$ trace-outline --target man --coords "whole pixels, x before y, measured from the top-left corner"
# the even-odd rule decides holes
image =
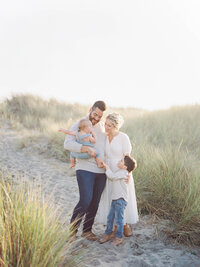
[[[98,168],[94,157],[96,156],[96,149],[100,154],[101,160],[104,161],[104,153],[105,143],[106,137],[104,132],[104,128],[100,121],[106,108],[106,104],[102,101],[96,101],[90,109],[88,119],[92,122],[92,126],[97,138],[94,148],[77,143],[75,137],[67,135],[64,144],[64,148],[70,151],[77,152],[87,152],[92,157],[88,159],[76,159],[76,175],[79,191],[80,198],[78,203],[75,207],[70,221],[74,228],[74,234],[76,234],[82,220],[83,216],[85,216],[83,224],[83,231],[82,236],[90,240],[98,240],[97,236],[92,232],[92,228],[96,214],[98,209],[100,198],[104,188],[106,181],[106,177],[104,168]],[[70,130],[74,131],[78,130],[78,122],[72,126]]]

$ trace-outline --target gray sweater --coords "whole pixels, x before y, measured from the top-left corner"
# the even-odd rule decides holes
[[[96,148],[100,154],[100,157],[103,162],[105,155],[105,147],[106,135],[104,130],[104,126],[102,122],[100,122],[93,126],[94,133],[95,131],[97,138],[96,144],[95,142],[94,147],[95,148]],[[96,162],[95,158],[90,158],[88,159],[76,159],[76,170],[84,170],[96,173],[105,173],[105,172],[104,168],[98,168]],[[77,143],[75,137],[67,134],[64,143],[64,148],[67,150],[74,152],[80,152],[81,150],[82,144]],[[78,120],[69,130],[74,131],[78,130],[78,126],[79,122]]]

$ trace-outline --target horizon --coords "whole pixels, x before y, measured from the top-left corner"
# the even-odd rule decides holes
[[[9,100],[16,96],[19,97],[24,95],[28,95],[34,97],[38,97],[45,101],[55,100],[60,104],[65,104],[74,105],[76,104],[84,106],[89,106],[89,107],[96,101],[101,100],[105,102],[108,108],[125,109],[134,109],[149,112],[158,111],[169,110],[173,108],[179,108],[183,107],[200,105],[200,103],[195,103],[179,105],[173,105],[169,107],[164,108],[152,109],[153,110],[138,107],[134,106],[123,106],[111,105],[106,102],[103,98],[94,100],[89,103],[82,103],[77,101],[73,102],[62,100],[55,97],[46,97],[46,98],[36,94],[28,93],[13,93],[8,96],[0,97],[0,103],[2,103],[6,100],[9,99]]]

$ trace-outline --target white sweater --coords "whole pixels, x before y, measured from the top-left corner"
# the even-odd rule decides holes
[[[120,198],[122,198],[126,201],[128,202],[128,184],[126,184],[125,179],[126,178],[128,178],[128,171],[126,170],[120,169],[117,171],[113,173],[109,168],[106,172],[107,178],[111,180],[111,185],[110,183],[111,189],[111,198],[112,200],[116,200]]]
[[[100,122],[93,126],[94,133],[95,131],[97,138],[96,144],[95,142],[94,147],[95,148],[96,148],[100,154],[100,157],[102,161],[104,161],[105,153],[105,147],[106,135],[104,129],[103,123]],[[105,173],[105,172],[104,168],[98,168],[97,165],[95,158],[90,158],[88,159],[76,159],[76,170],[84,170],[96,173]],[[77,143],[75,137],[67,134],[64,143],[64,148],[72,152],[81,152],[81,150],[82,144]],[[79,122],[78,120],[70,129],[72,131],[77,131]]]

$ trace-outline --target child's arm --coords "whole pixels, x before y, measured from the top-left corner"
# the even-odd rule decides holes
[[[89,140],[92,144],[96,143],[96,135],[94,131],[92,129],[91,132],[91,137],[90,135]]]
[[[65,128],[61,128],[57,131],[70,135],[77,137],[76,136],[76,131],[72,131],[64,129]]]
[[[119,180],[124,179],[127,181],[128,176],[127,172],[123,171],[125,170],[120,170],[114,173],[109,169],[107,171],[106,169],[106,174],[109,179],[117,181],[115,180]]]
[[[121,169],[116,172],[113,173],[110,169],[108,165],[103,162],[102,161],[103,166],[106,170],[106,174],[108,178],[108,179],[113,180],[114,180],[126,179],[127,181],[128,177],[127,172],[125,170],[121,170]]]

